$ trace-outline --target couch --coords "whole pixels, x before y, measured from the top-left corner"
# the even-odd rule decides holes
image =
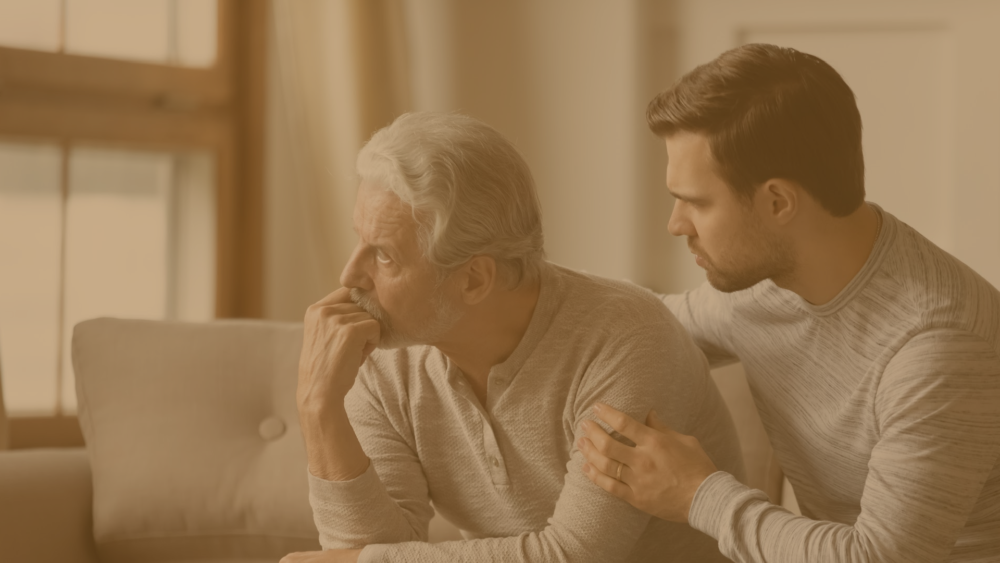
[[[299,430],[294,397],[302,324],[255,321],[219,321],[203,324],[111,319],[86,320],[75,327],[72,346],[80,422],[87,448],[0,450],[0,562],[125,563],[198,561],[202,563],[274,562],[290,551],[320,549],[308,501],[306,458]],[[780,501],[781,479],[739,367],[714,373],[737,424],[748,468],[748,481]],[[438,518],[432,521],[431,541],[459,538],[457,530]],[[5,427],[0,423],[0,445]]]

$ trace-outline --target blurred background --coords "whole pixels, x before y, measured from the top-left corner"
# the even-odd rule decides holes
[[[190,320],[235,317],[300,320],[307,306],[338,286],[339,272],[356,240],[351,228],[355,153],[374,131],[410,110],[458,111],[480,118],[503,132],[519,147],[534,171],[543,206],[548,256],[552,261],[605,276],[629,279],[660,292],[683,291],[704,280],[683,243],[665,231],[672,201],[663,188],[663,145],[644,125],[646,103],[685,72],[744,42],[767,42],[799,48],[828,60],[855,90],[864,121],[868,196],[1000,286],[1000,2],[989,0],[757,0],[68,0],[0,0],[0,361],[3,400],[11,417],[11,446],[76,441],[75,396],[70,344],[73,324],[95,316]]]

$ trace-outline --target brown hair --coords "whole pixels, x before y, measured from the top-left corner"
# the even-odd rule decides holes
[[[749,44],[727,51],[714,60],[687,73],[672,87],[656,96],[648,106],[646,116],[650,129],[662,137],[681,131],[706,134],[720,175],[745,202],[751,200],[758,186],[770,178],[781,178],[797,182],[834,216],[847,216],[862,204],[865,196],[861,117],[852,91],[838,73],[828,64],[817,57],[788,48],[764,44]]]

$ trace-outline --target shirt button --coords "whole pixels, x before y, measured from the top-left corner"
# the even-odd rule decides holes
[[[494,467],[498,467],[499,466],[499,462],[497,458],[493,456],[492,460]]]
[[[501,379],[496,379],[495,381],[494,379],[495,385],[496,386],[502,386],[504,383],[505,382]]]

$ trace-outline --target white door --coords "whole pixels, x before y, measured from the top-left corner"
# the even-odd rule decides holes
[[[658,15],[659,44],[674,46],[677,76],[741,43],[764,42],[792,47],[823,58],[841,73],[856,95],[863,120],[867,199],[879,204],[980,273],[995,286],[1000,288],[1000,2],[993,0],[923,0],[811,1],[679,0]],[[673,253],[671,271],[678,272],[687,286],[703,278],[685,249]]]

